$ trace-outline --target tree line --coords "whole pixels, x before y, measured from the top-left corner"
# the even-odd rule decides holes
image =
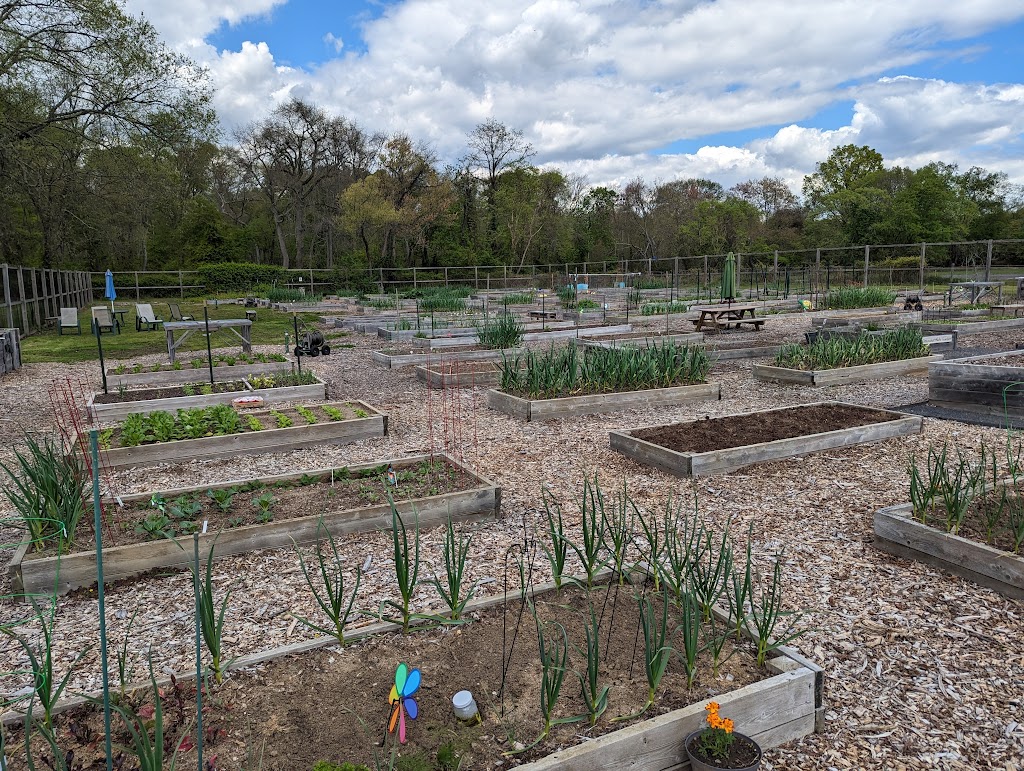
[[[354,275],[373,268],[593,263],[847,245],[1024,238],[1024,195],[1000,172],[936,162],[916,169],[885,165],[881,154],[867,146],[840,146],[794,191],[779,177],[751,179],[727,189],[711,179],[631,180],[619,189],[591,185],[585,178],[536,162],[536,153],[521,131],[490,118],[468,133],[462,158],[444,165],[429,145],[401,132],[385,135],[299,99],[283,104],[266,118],[220,137],[206,72],[163,46],[151,24],[127,14],[118,0],[6,0],[0,7],[0,262],[58,268],[174,270],[227,261],[260,263],[292,268],[331,268]]]

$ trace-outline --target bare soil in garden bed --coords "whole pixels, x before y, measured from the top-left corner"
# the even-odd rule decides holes
[[[999,356],[995,356],[981,360],[971,361],[962,363],[968,366],[993,366],[1019,368],[1024,367],[1024,352],[1020,352],[1015,355]]]
[[[495,349],[489,349],[479,345],[459,345],[461,346],[442,347],[438,349],[431,350],[427,348],[390,347],[375,349],[380,353],[390,356],[419,355],[425,356],[428,355],[440,357],[446,354],[467,352],[472,351],[497,350]]]
[[[176,386],[118,391],[109,391],[105,394],[96,394],[93,399],[94,403],[107,404],[190,396],[208,393],[216,393],[243,392],[247,390],[243,381],[235,381],[224,383],[214,383],[202,382],[202,373],[197,373],[198,386],[192,386],[187,390],[182,386]]]
[[[631,434],[637,438],[679,452],[699,453],[797,437],[858,426],[891,421],[893,416],[874,409],[843,405],[811,405],[784,410],[720,417],[639,430]]]
[[[216,768],[231,771],[252,768],[250,757],[264,747],[262,768],[268,771],[311,769],[317,761],[364,763],[373,768],[373,749],[386,756],[394,739],[389,736],[387,749],[378,749],[389,715],[388,695],[399,661],[421,670],[423,683],[415,694],[420,716],[407,722],[408,743],[400,748],[400,757],[421,757],[424,769],[438,769],[437,750],[450,744],[466,770],[509,768],[643,719],[726,693],[770,675],[755,664],[751,643],[726,644],[724,655],[730,656],[713,675],[708,653],[701,654],[696,682],[688,689],[680,660],[674,657],[659,687],[654,707],[635,720],[612,723],[612,718],[633,713],[646,702],[642,633],[637,647],[638,607],[630,586],[619,589],[595,588],[589,596],[583,589],[569,588],[537,598],[536,607],[548,640],[562,638],[555,623],[564,627],[569,643],[570,667],[586,672],[586,656],[571,646],[585,646],[584,628],[592,606],[601,623],[602,662],[600,683],[611,686],[608,709],[593,729],[585,722],[554,727],[549,737],[533,749],[509,758],[502,754],[529,744],[540,734],[543,721],[538,707],[541,675],[535,619],[526,611],[519,622],[520,604],[517,600],[476,615],[468,625],[371,638],[341,650],[333,647],[278,660],[229,675],[223,684],[204,694],[205,756],[217,755]],[[61,748],[74,750],[83,770],[102,769],[102,710],[90,707],[57,719]],[[195,693],[191,683],[164,688],[163,709],[169,743],[184,732],[194,737],[194,727],[184,728],[194,717]],[[585,713],[576,676],[567,671],[554,716],[562,718]],[[464,688],[472,691],[483,719],[479,725],[462,725],[452,713],[451,696]],[[515,637],[508,664],[502,716],[502,659]],[[136,709],[154,703],[151,690],[132,697]],[[115,721],[115,746],[129,743],[122,721]],[[186,751],[179,759],[179,767],[195,766],[195,751]],[[9,748],[9,756],[23,757],[18,736]],[[670,608],[670,623],[678,623],[677,611]]]
[[[340,511],[387,504],[389,493],[396,502],[470,489],[478,482],[458,468],[442,461],[426,461],[415,467],[396,470],[398,485],[386,484],[387,465],[363,472],[354,478],[346,478],[347,471],[336,469],[335,474],[312,475],[291,481],[281,481],[269,485],[259,482],[242,483],[232,489],[233,495],[222,510],[208,493],[203,491],[175,498],[133,501],[121,507],[109,502],[104,506],[104,545],[110,547],[158,540],[166,536],[179,536],[201,531],[205,521],[211,531],[248,525],[313,516],[326,511]],[[88,551],[95,547],[95,536],[91,520],[82,519],[75,541],[75,551]],[[269,494],[273,500],[268,510],[270,516],[261,518],[261,510],[255,500]],[[51,546],[44,554],[50,556],[57,554]],[[142,525],[150,517],[148,532]]]

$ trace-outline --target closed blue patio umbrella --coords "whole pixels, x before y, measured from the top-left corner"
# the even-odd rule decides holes
[[[114,285],[113,273],[108,269],[105,274],[105,291],[104,298],[111,300],[111,311],[114,312],[114,305],[113,301],[116,299],[117,295]]]

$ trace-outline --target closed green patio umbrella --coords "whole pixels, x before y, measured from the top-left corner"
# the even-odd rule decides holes
[[[736,293],[736,259],[733,253],[729,252],[726,256],[722,274],[721,291],[721,296],[723,301],[731,302],[735,299]]]

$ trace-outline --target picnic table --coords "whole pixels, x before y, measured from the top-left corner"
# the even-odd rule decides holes
[[[224,330],[232,333],[240,339],[243,352],[251,353],[251,327],[253,322],[248,319],[219,319],[206,322],[201,320],[195,321],[165,322],[164,327],[166,337],[169,360],[171,364],[175,362],[176,351],[193,332],[200,331],[205,331],[207,322],[211,332]],[[175,332],[181,332],[180,336],[175,339]]]
[[[952,304],[955,299],[968,298],[971,305],[977,304],[980,299],[994,290],[997,292],[997,302],[1002,302],[1002,281],[965,281],[963,282],[950,282],[948,294],[948,304]]]
[[[699,317],[692,320],[696,330],[701,332],[706,326],[714,329],[727,328],[739,328],[744,325],[752,325],[757,331],[765,324],[765,319],[755,319],[756,305],[732,303],[710,306],[698,307],[691,309],[699,312]]]

